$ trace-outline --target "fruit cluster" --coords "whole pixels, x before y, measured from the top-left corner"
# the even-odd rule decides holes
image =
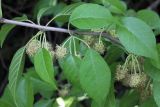
[[[47,42],[47,41],[43,43],[42,43],[38,40],[35,39],[35,40],[30,41],[27,45],[26,49],[26,53],[30,56],[32,57],[33,56],[37,53],[40,48],[44,48],[48,51],[49,51],[50,54],[53,58],[54,56],[58,59],[63,58],[67,53],[67,49],[64,47],[58,46],[57,44],[55,51],[54,51],[52,46],[51,43]]]
[[[86,43],[95,50],[101,54],[104,54],[105,50],[105,47],[102,41],[97,39],[97,38],[92,36],[86,35],[84,35],[84,38],[83,38]]]
[[[148,79],[147,75],[144,73],[142,68],[143,68],[140,63],[137,57],[138,56],[136,56],[132,54],[128,56],[125,63],[122,65],[118,65],[117,67],[115,76],[116,80],[121,81],[123,85],[131,87],[141,87],[146,84],[146,83]]]
[[[152,94],[151,91],[152,90],[150,86],[150,80],[148,76],[144,73],[142,64],[140,62],[138,57],[132,54],[130,54],[126,59],[125,63],[122,65],[118,65],[116,70],[115,77],[117,81],[119,81],[125,86],[137,89],[140,93],[140,100],[143,101],[145,100]]]

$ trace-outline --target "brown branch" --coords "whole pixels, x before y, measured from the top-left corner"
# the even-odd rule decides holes
[[[13,20],[9,20],[4,18],[0,18],[0,23],[12,24],[21,26],[33,28],[38,29],[44,31],[53,31],[58,32],[69,33],[69,31],[67,29],[61,28],[51,27],[39,25],[25,22],[21,22]],[[97,32],[87,32],[74,30],[70,30],[70,34],[71,32],[72,34],[85,35],[91,35],[95,36],[101,34]],[[112,43],[116,43],[116,44],[120,45],[120,43],[118,39],[113,37],[107,33],[102,33],[102,37],[103,36],[107,39],[111,41]]]
[[[152,10],[156,8],[158,8],[156,7],[160,4],[160,0],[157,0],[151,4],[151,5],[147,8]]]

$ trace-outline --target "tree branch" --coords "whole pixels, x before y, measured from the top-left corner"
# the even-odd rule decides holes
[[[151,4],[148,8],[149,9],[153,10],[154,9],[160,4],[160,0],[157,0]]]
[[[44,31],[53,31],[58,32],[69,33],[69,31],[67,29],[61,28],[51,27],[39,25],[25,22],[21,22],[13,20],[9,20],[4,18],[0,18],[0,23],[12,24],[21,26],[33,28],[38,29]],[[70,34],[71,32],[72,34],[85,35],[91,35],[95,36],[101,34],[97,32],[87,32],[74,30],[70,30]],[[113,37],[107,33],[102,33],[102,37],[103,36],[107,39],[111,41],[113,43],[117,43],[115,44],[121,45],[118,39]]]

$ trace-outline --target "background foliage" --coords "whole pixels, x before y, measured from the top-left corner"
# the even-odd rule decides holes
[[[160,72],[160,65],[158,61],[160,49],[159,43],[160,41],[159,37],[160,31],[160,23],[158,6],[153,11],[144,9],[153,4],[154,0],[123,0],[124,4],[117,0],[13,0],[1,0],[2,9],[4,18],[13,19],[19,21],[27,21],[29,19],[38,24],[44,25],[55,16],[55,20],[49,25],[68,29],[68,21],[72,24],[71,29],[79,28],[84,30],[89,29],[96,29],[110,26],[111,23],[118,25],[124,24],[117,29],[117,33],[120,41],[127,51],[146,58],[144,66],[146,74],[152,78],[153,86],[153,96],[149,97],[145,102],[139,103],[139,93],[135,90],[128,87],[124,86],[119,82],[114,82],[115,66],[124,61],[125,57],[124,51],[120,48],[107,42],[106,41],[105,46],[110,46],[107,50],[107,54],[101,55],[105,58],[100,57],[98,53],[91,49],[86,52],[86,46],[82,43],[79,47],[78,42],[75,40],[77,49],[81,50],[81,54],[84,55],[83,61],[79,58],[72,55],[68,56],[63,60],[54,61],[54,69],[52,65],[52,58],[46,49],[40,49],[33,59],[25,55],[25,48],[23,47],[38,30],[30,28],[21,27],[7,24],[1,24],[0,37],[1,48],[0,51],[0,96],[1,96],[0,103],[0,107],[58,107],[58,103],[65,100],[66,107],[88,107],[92,105],[94,107],[133,107],[137,105],[141,107],[160,107],[159,99],[160,79],[159,80]],[[47,38],[49,42],[51,42],[54,49],[56,48],[56,44],[61,44],[70,35],[57,32],[47,32]],[[68,83],[74,84],[73,85],[68,96],[63,96],[64,92],[66,88],[71,87]],[[124,14],[129,17],[122,18],[121,22],[118,20],[118,15]],[[23,79],[17,75],[24,70]],[[80,97],[79,103],[75,102],[75,97]],[[87,98],[83,91],[87,92],[91,99]],[[84,2],[95,3],[93,4],[84,4]],[[111,5],[109,9],[104,8],[109,5]],[[62,89],[62,93],[55,90]],[[59,96],[62,96],[63,100],[61,98],[55,99]],[[79,75],[74,71],[79,70]],[[81,97],[86,98],[86,100],[81,100]],[[96,4],[103,4],[105,7],[98,5]],[[2,12],[0,10],[0,17],[2,16]],[[8,85],[8,80],[11,81]],[[98,85],[96,80],[99,80]],[[117,18],[113,17],[114,14]],[[127,45],[129,44],[135,44],[133,45]],[[82,64],[80,69],[80,63]],[[54,76],[56,80],[53,80]],[[93,13],[97,12],[97,14]],[[107,61],[107,65],[105,61]]]

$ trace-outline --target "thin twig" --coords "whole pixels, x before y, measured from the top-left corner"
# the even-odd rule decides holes
[[[160,4],[160,0],[157,0],[151,4],[148,8],[149,9],[153,10],[154,9]]]
[[[25,22],[21,22],[13,20],[3,19],[5,18],[0,18],[0,23],[12,24],[26,27],[34,28],[39,29],[43,31],[55,31],[60,32],[67,33],[69,32],[65,29],[52,27],[48,27],[34,24]]]
[[[23,14],[8,6],[9,5],[2,4],[2,8],[3,7],[16,14],[22,16]]]
[[[4,18],[0,18],[0,23],[12,24],[21,26],[33,28],[38,29],[44,31],[52,31],[59,32],[68,33],[70,32],[66,29],[62,28],[51,27],[39,25],[25,22],[21,22],[13,20],[9,20]],[[87,32],[74,30],[70,30],[70,31],[72,34],[83,35],[92,35],[95,36],[100,34],[97,32]],[[113,43],[115,43],[119,45],[120,45],[120,43],[118,39],[113,37],[107,33],[102,33],[102,35]]]

